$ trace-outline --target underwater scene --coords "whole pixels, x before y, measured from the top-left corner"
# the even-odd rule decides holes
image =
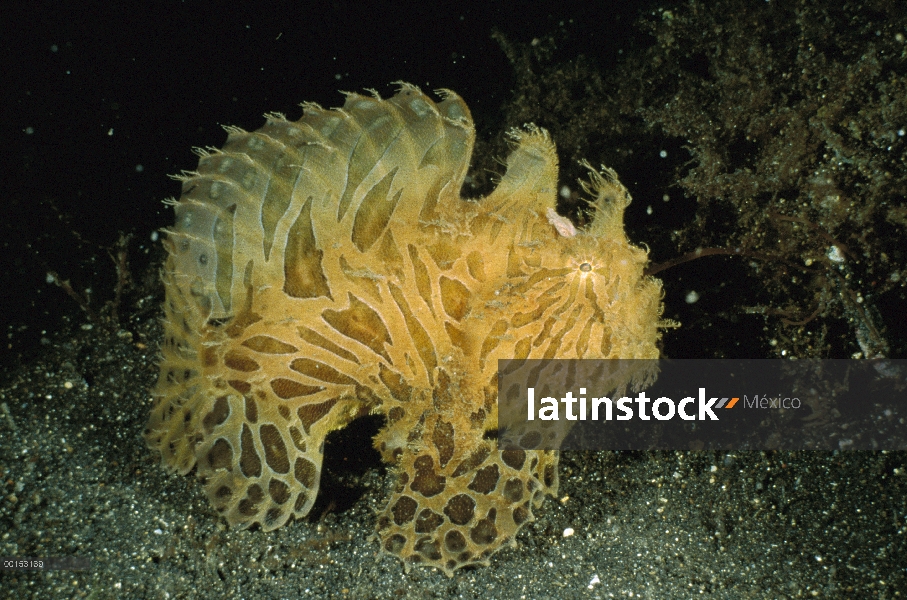
[[[677,1],[616,3],[181,3],[129,6],[34,3],[9,6],[1,23],[8,150],[0,159],[3,334],[0,377],[0,598],[900,598],[907,595],[907,127],[907,4],[895,1]],[[758,369],[721,398],[715,376],[677,404],[664,389],[678,379],[733,363]],[[707,421],[746,411],[750,419],[718,433]],[[559,400],[554,381],[577,391]],[[780,372],[796,381],[782,390]]]

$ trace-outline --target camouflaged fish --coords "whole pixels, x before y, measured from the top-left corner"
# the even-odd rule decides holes
[[[450,575],[459,567],[480,564],[515,537],[545,496],[557,493],[557,452],[499,448],[490,432],[497,427],[497,365],[500,358],[657,358],[661,282],[643,275],[648,253],[626,241],[622,214],[631,197],[610,170],[592,171],[585,186],[595,217],[585,229],[555,213],[558,167],[555,148],[546,131],[530,126],[510,133],[515,145],[496,191],[478,202],[459,197],[475,140],[470,110],[457,94],[442,89],[440,103],[405,83],[390,99],[349,94],[341,110],[306,104],[298,122],[270,113],[263,128],[250,133],[233,127],[223,148],[201,151],[197,171],[183,173],[175,225],[167,231],[165,327],[159,378],[145,437],[167,468],[185,475],[195,469],[214,508],[232,525],[273,530],[310,512],[318,492],[325,436],[363,413],[381,413],[387,422],[373,442],[396,476],[396,484],[376,526],[381,549],[405,563],[435,566]]]

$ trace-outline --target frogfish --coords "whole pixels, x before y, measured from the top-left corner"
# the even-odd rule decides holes
[[[622,218],[631,196],[611,169],[593,170],[581,185],[588,197],[588,223],[580,228],[556,212],[559,168],[555,146],[546,130],[530,125],[509,132],[513,148],[494,192],[478,200],[461,197],[476,134],[468,105],[453,91],[438,90],[438,101],[405,82],[393,97],[348,93],[343,108],[325,109],[308,102],[297,122],[272,112],[261,129],[249,132],[231,126],[223,148],[200,150],[197,170],[181,174],[182,196],[174,202],[175,224],[166,231],[164,333],[153,405],[144,435],[165,468],[183,475],[195,471],[214,510],[233,526],[273,530],[308,515],[319,491],[325,437],[363,414],[383,414],[384,426],[372,441],[395,481],[376,524],[377,547],[409,565],[433,565],[448,575],[467,565],[486,565],[497,550],[514,545],[518,531],[558,486],[558,451],[500,447],[493,435],[498,419],[498,361],[502,359],[657,358],[663,294],[660,281],[645,275],[648,252],[627,241]]]

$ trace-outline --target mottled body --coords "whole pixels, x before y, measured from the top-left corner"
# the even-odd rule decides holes
[[[516,145],[497,190],[479,202],[459,198],[475,135],[467,106],[450,91],[437,103],[407,84],[389,100],[349,94],[343,109],[326,110],[307,104],[299,122],[269,114],[265,127],[250,134],[233,128],[223,149],[203,152],[197,171],[182,176],[183,190],[167,240],[165,329],[160,378],[145,438],[167,467],[184,474],[195,468],[215,508],[232,524],[274,529],[309,512],[317,495],[325,435],[367,412],[381,412],[388,420],[374,444],[397,472],[397,484],[377,525],[382,549],[406,562],[437,566],[449,574],[461,566],[480,563],[513,538],[545,494],[557,492],[557,454],[551,451],[501,450],[484,435],[497,426],[497,360],[506,358],[655,358],[661,283],[642,275],[647,253],[626,242],[621,217],[630,197],[610,172],[592,175],[595,217],[584,231],[556,217],[557,158],[546,132],[533,128],[513,133]]]

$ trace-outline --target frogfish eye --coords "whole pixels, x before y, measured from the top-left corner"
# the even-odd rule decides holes
[[[592,270],[592,266],[590,263],[584,262],[579,267],[580,271],[585,272],[589,272]]]

